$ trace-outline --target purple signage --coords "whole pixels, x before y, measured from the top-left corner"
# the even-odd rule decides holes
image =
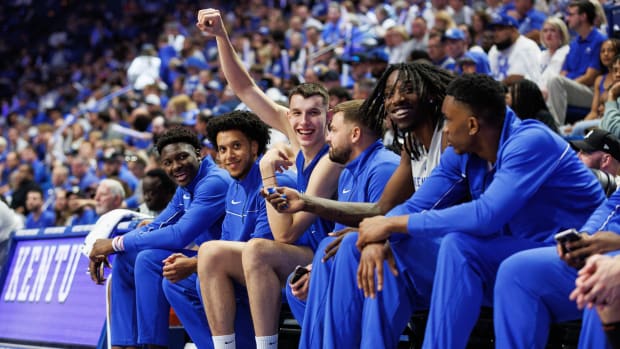
[[[80,253],[84,237],[35,240],[16,241],[15,251],[9,264],[10,268],[1,293],[0,302],[0,338],[9,341],[21,341],[96,346],[105,320],[105,286],[94,284],[87,273],[88,259]]]

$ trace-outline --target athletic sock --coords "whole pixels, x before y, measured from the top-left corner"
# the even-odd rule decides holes
[[[214,345],[214,349],[236,349],[236,346],[235,333],[232,333],[232,334],[220,336],[212,336],[212,338]]]
[[[276,335],[255,337],[257,348],[258,349],[277,349],[278,347],[278,334],[274,334]]]

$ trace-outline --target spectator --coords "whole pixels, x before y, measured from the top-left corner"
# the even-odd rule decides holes
[[[389,57],[388,64],[400,63],[404,63],[407,59],[412,50],[412,48],[409,42],[409,36],[406,31],[405,27],[396,25],[386,30],[385,37],[384,37],[387,53]]]
[[[599,169],[613,176],[612,179],[620,174],[620,139],[608,132],[600,129],[593,129],[581,140],[571,141],[570,143],[577,152],[580,159],[588,168]]]
[[[438,33],[431,33],[429,37],[428,46],[428,52],[431,59],[433,65],[451,71],[455,70],[456,63],[453,58],[448,55],[445,50],[444,43],[442,39],[442,35]]]
[[[586,108],[591,106],[593,96],[592,87],[596,78],[600,74],[602,69],[599,57],[601,45],[607,37],[594,27],[595,7],[589,0],[575,0],[568,6],[568,27],[578,33],[578,37],[570,43],[570,48],[563,65],[560,75],[551,78],[547,84],[549,95],[548,102],[552,113],[559,125],[564,125],[566,120],[566,111],[568,105]]]
[[[54,225],[59,226],[67,226],[71,225],[68,218],[72,215],[68,205],[68,190],[62,187],[58,187],[52,190],[55,192],[53,193],[54,201],[52,207],[55,214],[55,221]]]
[[[142,189],[144,202],[139,207],[139,212],[150,215],[154,217],[158,216],[168,204],[172,198],[176,190],[176,185],[166,174],[164,170],[157,168],[146,172],[143,180]]]
[[[541,43],[546,49],[541,52],[540,60],[541,68],[541,77],[539,86],[546,101],[548,94],[548,82],[551,78],[560,74],[565,58],[569,51],[568,45],[570,37],[566,25],[562,19],[554,16],[545,19],[542,30]]]
[[[16,212],[24,215],[28,215],[29,211],[26,206],[26,197],[28,192],[33,189],[41,189],[34,180],[34,171],[31,165],[25,163],[19,165],[16,173],[15,182],[17,184],[12,193],[12,198],[10,207]]]
[[[68,210],[70,215],[67,219],[67,225],[73,226],[80,225],[88,225],[93,224],[97,221],[98,217],[94,209],[94,202],[83,192],[76,185],[66,192]]]
[[[547,15],[541,11],[537,10],[535,7],[535,0],[515,0],[514,5],[514,10],[509,13],[518,20],[518,29],[521,34],[536,42],[540,42],[540,31],[542,30],[544,21],[547,19]]]
[[[613,65],[620,62],[620,56],[617,55],[620,53],[620,40],[616,39],[608,39],[601,44],[600,59],[603,69],[603,74],[598,76],[595,81],[594,86],[595,86],[590,111],[583,120],[578,121],[572,125],[567,125],[563,130],[565,134],[575,137],[582,137],[590,128],[599,127],[604,111],[604,105],[609,89],[615,80],[620,75],[620,71],[614,74]]]
[[[111,296],[113,300],[111,308],[111,345],[116,346],[135,346],[142,344],[164,346],[168,345],[168,322],[169,306],[162,291],[162,261],[173,253],[182,251],[190,253],[183,249],[193,242],[199,244],[205,241],[219,238],[224,210],[224,196],[230,182],[227,175],[208,158],[201,160],[198,156],[200,145],[195,135],[191,131],[181,128],[174,128],[165,132],[158,140],[157,148],[161,156],[162,169],[180,186],[164,211],[149,224],[112,239],[100,239],[96,241],[91,252],[89,268],[92,280],[98,283],[102,282],[102,275],[97,274],[101,264],[107,262],[107,256],[116,252],[112,270]],[[191,324],[185,323],[187,329]]]
[[[476,66],[476,72],[488,74],[490,70],[488,58],[485,53],[474,50],[468,50],[465,35],[463,31],[457,28],[446,30],[442,38],[443,43],[447,54],[458,63],[467,55],[469,61],[471,58]],[[458,74],[462,74],[463,72],[460,64],[456,64],[453,71]]]
[[[540,80],[540,63],[539,65],[540,50],[535,42],[519,33],[517,21],[512,17],[506,15],[502,15],[493,19],[491,26],[494,31],[494,45],[488,53],[492,76],[497,80],[505,84],[509,84],[524,78],[538,83]]]
[[[117,180],[107,178],[101,181],[98,186],[95,195],[94,202],[95,211],[99,217],[100,216],[115,209],[121,208],[126,195],[123,185]]]
[[[78,186],[80,191],[84,192],[92,189],[97,187],[99,180],[92,169],[90,165],[90,160],[83,156],[75,156],[71,162],[71,175],[69,178],[69,183],[73,186]]]
[[[106,149],[103,155],[103,173],[106,178],[115,178],[119,180],[123,183],[128,186],[132,193],[135,191],[138,185],[138,180],[131,171],[130,171],[124,166],[125,160],[124,154],[120,151],[112,149]]]
[[[44,210],[43,191],[38,188],[28,190],[26,200],[26,208],[29,212],[26,219],[25,228],[28,229],[37,229],[49,227],[55,225],[55,214],[51,211]]]
[[[421,16],[413,19],[411,23],[410,30],[410,39],[408,45],[412,51],[417,50],[427,51],[429,34],[426,20]]]
[[[516,114],[522,119],[535,119],[540,121],[546,125],[556,133],[559,133],[555,120],[549,111],[539,88],[534,82],[526,79],[508,85],[507,100],[507,105],[511,107]]]

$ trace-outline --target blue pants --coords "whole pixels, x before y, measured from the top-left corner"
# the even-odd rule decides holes
[[[173,252],[165,250],[145,250],[137,253],[131,252],[117,254],[113,262],[111,293],[111,319],[110,323],[112,344],[120,346],[133,346],[137,344],[145,344],[168,345],[168,333],[169,305],[161,288],[163,260]]]
[[[176,283],[172,283],[165,279],[163,280],[162,287],[166,297],[192,340],[198,348],[213,348],[212,336],[201,300],[199,281],[196,272],[187,278]],[[236,308],[235,325],[237,348],[254,348],[255,344],[253,326],[246,294],[246,301],[238,300]]]
[[[424,339],[424,348],[465,348],[470,334],[478,318],[481,305],[491,305],[496,274],[501,262],[512,254],[523,250],[542,246],[542,243],[507,236],[483,238],[475,237],[459,233],[452,233],[445,236],[442,241],[437,260],[437,268],[434,281],[430,312]],[[497,348],[504,348],[498,344]]]
[[[322,259],[324,255],[324,251],[328,244],[336,239],[332,237],[326,237],[320,243],[315,253],[313,262],[307,301],[305,302],[299,300],[291,294],[290,286],[287,285],[286,290],[287,298],[292,311],[302,328],[299,347],[301,349],[322,348],[323,327],[324,327],[323,321],[325,310],[325,304],[333,262],[340,254],[340,249],[335,257],[323,263]]]
[[[494,321],[498,347],[507,348],[544,348],[547,342],[550,324],[579,319],[582,315],[573,301],[569,300],[569,294],[574,289],[577,270],[569,266],[557,256],[556,248],[552,246],[520,252],[506,259],[499,269],[495,291]],[[595,310],[585,310],[579,344],[579,348],[603,348],[607,345],[600,321]]]
[[[357,286],[357,270],[359,265],[360,253],[355,245],[358,237],[356,232],[345,237],[335,259],[329,287],[325,287],[328,293],[325,309],[323,344],[323,348],[343,348],[348,347],[375,348],[394,348],[398,345],[399,337],[415,310],[426,308],[430,298],[437,251],[439,247],[438,239],[415,238],[405,237],[391,243],[399,276],[394,276],[389,269],[387,263],[384,263],[384,287],[382,292],[377,293],[376,298],[365,298],[362,291]]]

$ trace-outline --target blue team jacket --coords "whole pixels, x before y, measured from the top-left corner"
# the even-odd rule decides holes
[[[259,167],[259,159],[253,165],[249,173],[242,180],[234,180],[227,191],[225,204],[226,212],[222,227],[222,234],[221,239],[231,241],[247,241],[253,238],[260,238],[273,239],[266,212],[266,201],[260,194],[262,187],[262,180]],[[277,173],[276,178],[279,186],[294,186],[295,182],[292,176],[288,173],[281,174]]]
[[[378,201],[382,194],[388,181],[399,164],[400,157],[390,150],[385,149],[381,140],[379,140],[367,148],[357,157],[346,165],[339,178],[338,191],[338,200],[344,202],[374,202]],[[333,230],[337,231],[346,227],[338,222]]]
[[[181,249],[193,242],[199,245],[203,242],[220,238],[221,228],[224,212],[224,203],[226,192],[232,181],[228,173],[217,167],[210,157],[205,157],[202,161],[197,175],[191,183],[184,187],[178,187],[173,197],[167,206],[154,220],[151,224],[134,230],[124,235],[124,243],[125,251],[138,251],[146,249]]]
[[[457,155],[451,146],[445,150],[438,166],[418,191],[404,204],[406,212],[413,212],[408,219],[408,234],[424,236],[441,236],[451,232],[458,232],[481,236],[491,236],[496,234],[511,235],[536,241],[553,242],[553,234],[568,227],[581,226],[598,206],[604,201],[605,197],[600,185],[592,174],[578,158],[567,142],[552,132],[541,123],[534,120],[521,121],[508,107],[498,149],[496,163],[491,167],[488,162],[472,154]],[[460,204],[468,195],[472,200]]]

